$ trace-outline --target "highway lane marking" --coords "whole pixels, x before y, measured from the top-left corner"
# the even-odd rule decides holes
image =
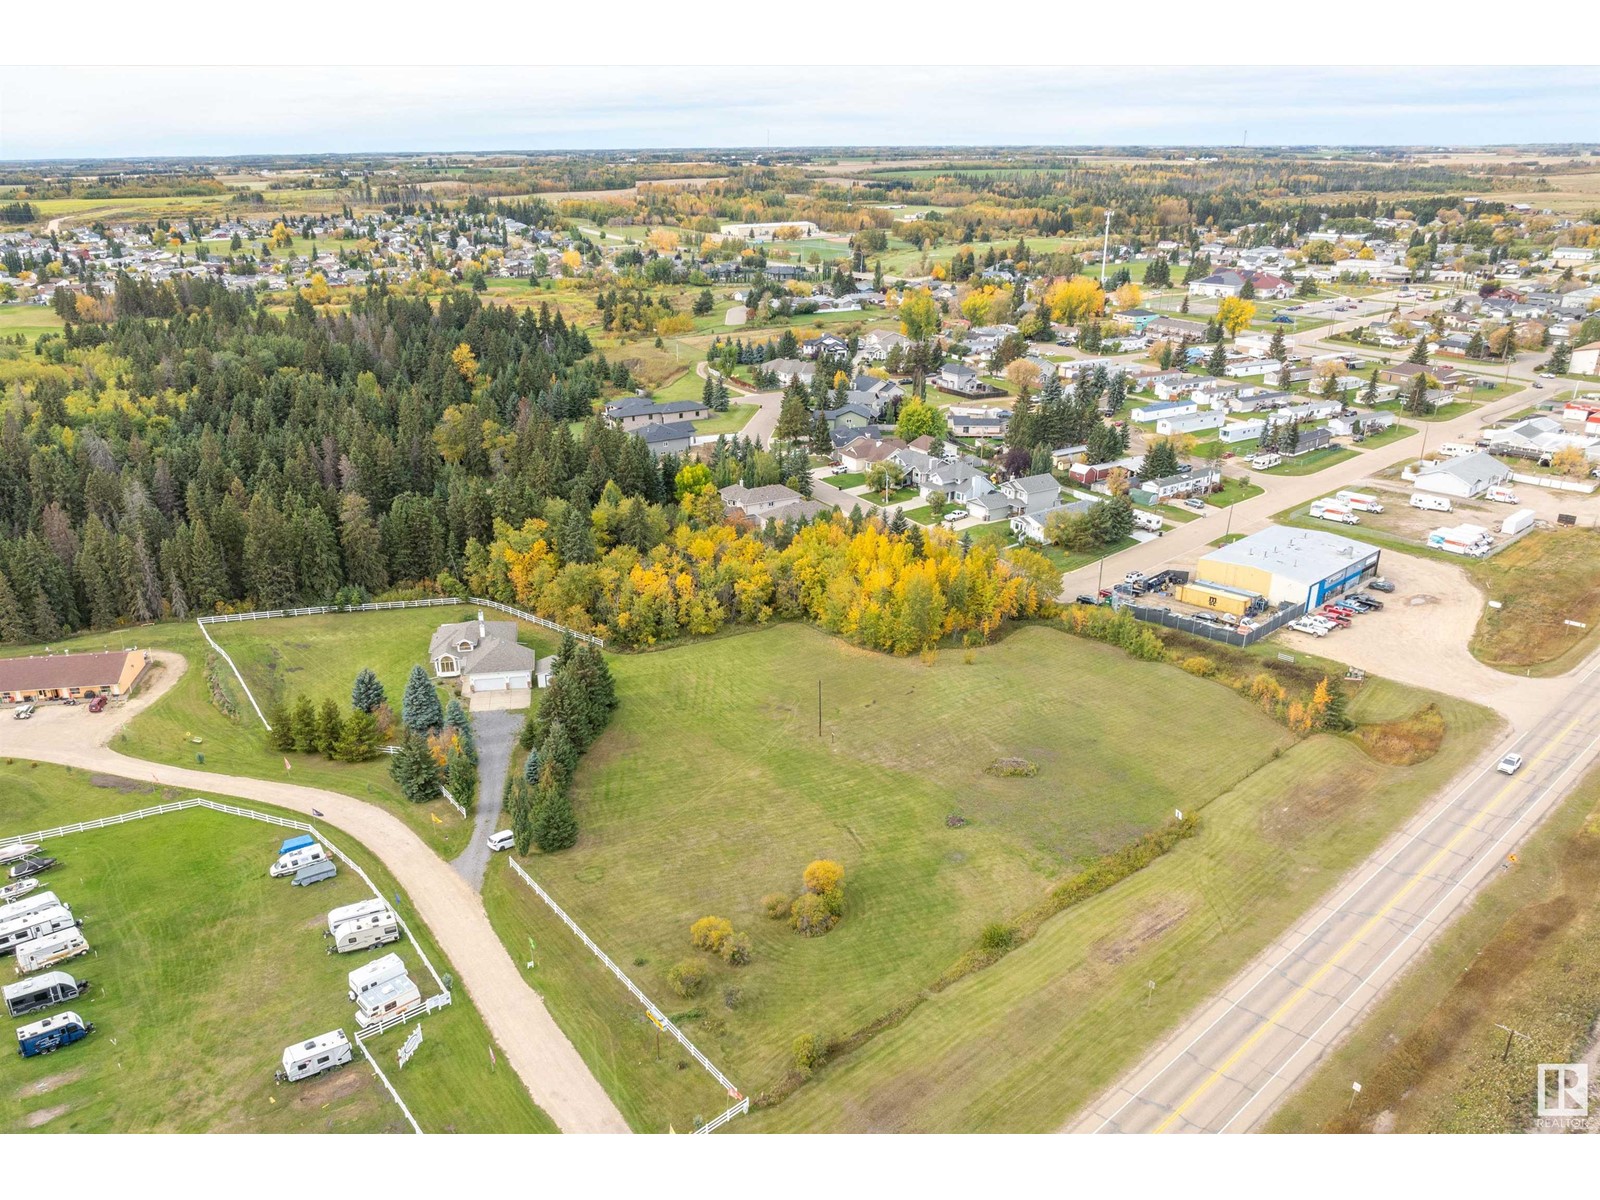
[[[1251,1033],[1249,1037],[1155,1128],[1155,1133],[1165,1133],[1186,1109],[1202,1096],[1271,1029],[1279,1024],[1280,1018],[1299,1004],[1306,994],[1349,953],[1426,879],[1443,859],[1455,850],[1456,846],[1471,833],[1479,832],[1477,819],[1461,827],[1444,846],[1440,847],[1420,871],[1413,874],[1404,887],[1367,920],[1353,936],[1305,982],[1298,986],[1288,999]],[[1532,760],[1533,765],[1540,764],[1587,714],[1581,711]],[[1485,809],[1485,813],[1499,804],[1517,782],[1509,777]]]
[[[1103,1131],[1128,1107],[1187,1055],[1224,1020],[1231,1016],[1256,989],[1272,979],[1335,919],[1350,914],[1344,907],[1333,907],[1325,917],[1248,988],[1145,1083],[1140,1086],[1095,1129],[1096,1133]],[[1388,871],[1399,857],[1408,851],[1444,818],[1457,815],[1456,805],[1493,770],[1487,765],[1470,779],[1415,832],[1369,875],[1354,886],[1343,903],[1347,905]],[[1569,698],[1600,669],[1600,656],[1596,656],[1587,668],[1574,679]]]
[[[1225,1132],[1266,1087],[1281,1074],[1306,1047],[1315,1042],[1327,1025],[1349,1004],[1355,993],[1368,983],[1433,917],[1435,912],[1465,884],[1465,877],[1455,881],[1439,899],[1367,975],[1360,980],[1354,992],[1340,1000],[1334,1011],[1311,1033],[1302,1038],[1292,1053],[1245,1102],[1217,1132]],[[1570,760],[1554,780],[1543,788],[1544,795],[1549,796],[1565,776],[1600,743],[1600,734],[1597,734]],[[1530,802],[1501,835],[1486,849],[1494,854],[1527,818],[1537,800]]]

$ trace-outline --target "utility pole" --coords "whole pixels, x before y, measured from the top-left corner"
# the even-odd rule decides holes
[[[1102,262],[1100,281],[1103,291],[1105,286],[1109,240],[1109,228],[1114,210],[1108,209],[1105,215],[1105,222],[1103,239]]]

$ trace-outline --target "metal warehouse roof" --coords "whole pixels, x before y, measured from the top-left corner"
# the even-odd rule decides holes
[[[1354,563],[1376,555],[1378,548],[1333,533],[1280,526],[1269,527],[1204,555],[1201,562],[1256,567],[1280,576],[1307,584],[1317,583],[1348,568]]]

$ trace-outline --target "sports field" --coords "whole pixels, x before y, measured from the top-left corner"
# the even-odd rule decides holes
[[[170,814],[62,838],[47,845],[61,865],[42,878],[81,917],[93,952],[63,966],[93,985],[86,997],[67,1006],[97,1025],[90,1038],[46,1057],[0,1056],[0,1128],[7,1132],[410,1132],[410,1126],[363,1060],[302,1084],[278,1086],[271,1078],[285,1044],[336,1029],[354,1035],[353,1004],[346,998],[346,972],[386,950],[329,956],[321,935],[327,909],[371,895],[354,871],[306,889],[267,876],[285,829],[202,810]],[[372,1044],[425,1132],[553,1131],[512,1071],[491,1067],[489,1034],[463,991],[455,1004],[425,1019],[424,1044],[402,1076],[394,1070],[394,1052],[403,1034],[394,1030]],[[0,766],[5,834],[135,810],[179,798],[148,785],[49,765],[12,762]],[[426,996],[436,991],[409,939],[395,946]],[[401,896],[399,908],[441,973],[451,969]],[[363,864],[388,897],[398,893],[392,880],[368,858]],[[358,845],[345,839],[340,848],[365,859]]]
[[[582,835],[574,850],[529,860],[529,870],[667,1011],[685,1012],[685,1027],[722,1069],[752,1095],[778,1084],[788,1069],[793,1039],[805,1033],[845,1034],[913,999],[972,945],[985,924],[1011,918],[1072,868],[1233,787],[1290,743],[1283,730],[1230,691],[1044,626],[1024,627],[993,647],[943,653],[933,665],[860,651],[803,625],[786,626],[613,661],[621,702],[616,719],[581,765],[574,794]],[[822,856],[840,861],[847,873],[845,919],[827,936],[807,940],[762,912],[764,895],[797,895],[805,864]],[[700,998],[679,1001],[667,984],[667,968],[690,956],[688,925],[708,913],[726,917],[754,942],[754,962],[738,969],[703,954],[710,978]],[[589,1061],[602,1076],[626,1074],[624,1030]],[[606,1022],[594,1008],[575,1018],[564,1002],[586,1005],[584,990],[568,985],[551,1002],[559,1020]],[[526,938],[508,905],[491,905],[502,935],[519,955]],[[1020,758],[1038,769],[1033,777],[1003,777],[988,770],[1001,758]],[[733,1009],[722,1002],[729,985],[743,993]]]

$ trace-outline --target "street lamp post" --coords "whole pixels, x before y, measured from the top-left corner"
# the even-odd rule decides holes
[[[1102,263],[1100,279],[1102,290],[1104,290],[1106,279],[1109,239],[1109,227],[1114,210],[1108,209],[1105,215],[1102,255]]]

